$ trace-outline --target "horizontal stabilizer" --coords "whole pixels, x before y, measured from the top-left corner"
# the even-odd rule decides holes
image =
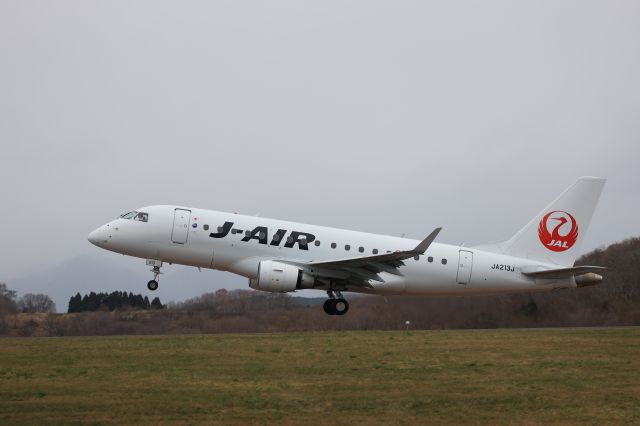
[[[600,272],[607,269],[606,267],[594,266],[578,266],[576,267],[564,268],[545,270],[540,270],[528,272],[527,273],[524,267],[522,273],[527,276],[536,278],[547,279],[558,279],[569,278],[575,275],[585,274],[591,272]]]

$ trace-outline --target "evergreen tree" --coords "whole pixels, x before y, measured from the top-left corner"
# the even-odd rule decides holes
[[[99,309],[100,305],[100,300],[98,294],[92,291],[89,295],[88,298],[87,310],[91,311],[95,311]]]
[[[82,297],[79,292],[76,295],[70,298],[68,308],[68,312],[71,313],[80,312],[82,309]]]
[[[112,293],[104,296],[102,299],[101,305],[105,306],[107,307],[109,311],[113,311],[115,308],[115,300],[114,293]]]
[[[159,298],[160,297],[155,297],[151,302],[151,308],[154,309],[163,309],[164,307],[161,302]]]
[[[82,298],[78,312],[82,312],[90,310],[89,307],[89,296],[85,294]]]
[[[142,295],[139,294],[134,296],[136,301],[135,306],[140,309],[144,309],[144,300],[142,296]]]

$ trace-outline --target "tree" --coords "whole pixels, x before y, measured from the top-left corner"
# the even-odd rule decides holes
[[[151,302],[151,308],[154,309],[163,309],[164,307],[161,302],[159,298],[160,297],[155,297]]]
[[[95,311],[99,309],[101,301],[101,297],[93,291],[89,293],[87,301],[86,309],[88,310]]]
[[[18,300],[18,308],[21,312],[26,313],[55,313],[56,309],[55,304],[50,297],[44,294],[37,294],[27,293]]]
[[[17,309],[16,300],[16,291],[9,290],[5,283],[0,283],[0,314],[11,313],[15,313]]]
[[[528,316],[532,316],[536,314],[538,311],[538,307],[534,299],[532,298],[531,297],[527,303],[522,305],[521,308],[523,313]]]
[[[81,312],[82,310],[82,297],[79,292],[76,295],[70,298],[68,306],[68,312],[70,313]]]

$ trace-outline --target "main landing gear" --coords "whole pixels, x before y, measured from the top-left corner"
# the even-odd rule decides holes
[[[344,299],[339,291],[328,290],[327,292],[329,299],[324,302],[323,307],[324,311],[329,315],[343,315],[347,313],[349,309],[349,303]]]
[[[154,291],[158,288],[158,280],[160,273],[161,275],[160,268],[162,265],[162,261],[152,260],[147,260],[147,265],[152,266],[154,267],[150,270],[154,273],[154,278],[147,283],[147,286],[149,290]]]

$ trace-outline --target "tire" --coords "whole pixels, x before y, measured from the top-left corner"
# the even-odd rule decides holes
[[[323,307],[325,313],[329,315],[336,315],[334,299],[329,299],[324,302]]]
[[[345,299],[341,298],[342,299],[335,299],[333,305],[333,309],[336,315],[343,315],[347,313],[349,309],[349,305],[347,301]]]
[[[150,280],[147,285],[148,289],[152,291],[155,291],[158,287],[158,282],[155,280]]]

